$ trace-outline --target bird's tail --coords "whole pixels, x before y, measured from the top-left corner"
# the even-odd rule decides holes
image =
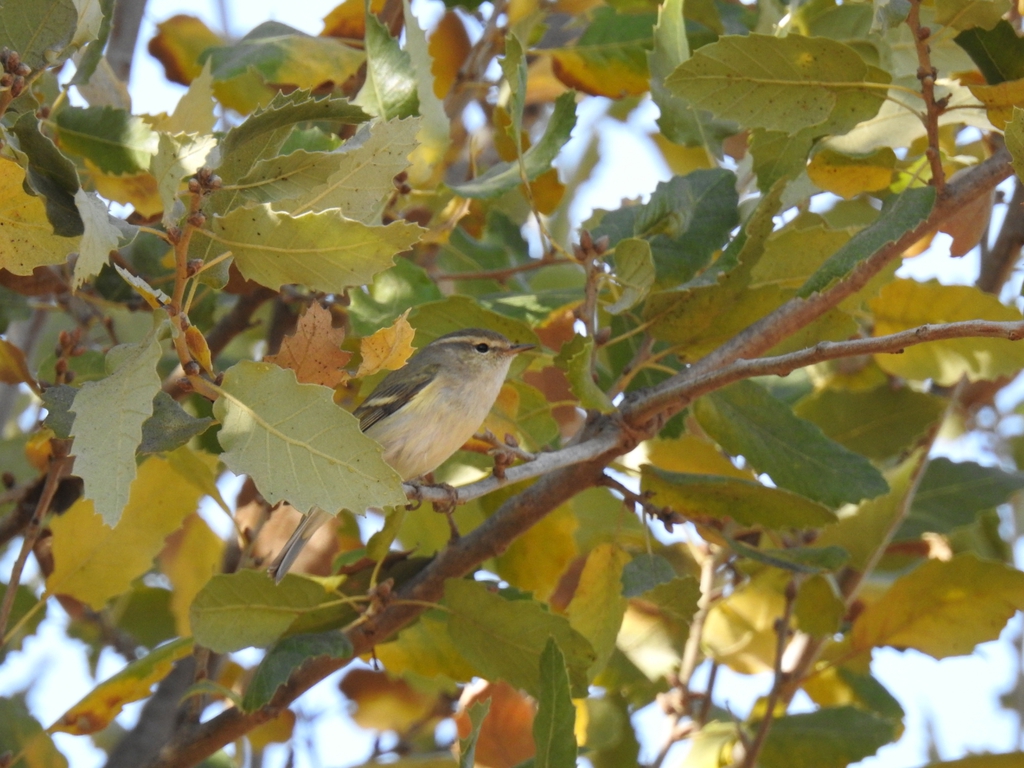
[[[268,573],[279,583],[284,577],[305,545],[316,531],[333,516],[319,507],[313,507],[310,512],[306,514],[280,552],[268,569]]]

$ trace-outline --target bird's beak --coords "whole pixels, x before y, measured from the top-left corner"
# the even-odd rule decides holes
[[[533,349],[537,346],[533,344],[514,344],[509,347],[509,353],[516,355],[520,353],[528,351]]]

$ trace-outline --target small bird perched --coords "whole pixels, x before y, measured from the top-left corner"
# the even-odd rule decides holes
[[[437,468],[465,443],[481,425],[495,402],[513,359],[517,354],[533,348],[533,344],[513,344],[501,333],[471,327],[442,336],[417,351],[401,369],[389,373],[354,412],[364,433],[382,445],[384,449],[382,457],[405,481],[415,479]],[[333,515],[322,509],[314,507],[303,519],[268,570],[277,582],[281,581],[304,546],[316,530]]]

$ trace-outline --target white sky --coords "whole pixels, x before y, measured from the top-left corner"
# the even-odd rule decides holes
[[[872,669],[906,709],[906,730],[900,741],[859,764],[865,768],[910,768],[926,763],[929,731],[936,740],[941,758],[954,759],[970,752],[1015,750],[1017,718],[999,707],[997,696],[1011,686],[1020,659],[1012,640],[1021,632],[1019,614],[1004,632],[1001,641],[983,644],[970,656],[937,662],[917,652],[875,651]],[[124,664],[120,656],[108,651],[103,654],[94,678],[87,667],[83,644],[65,639],[66,616],[51,600],[48,617],[34,637],[0,669],[0,696],[31,687],[28,704],[45,728],[98,682],[117,672]],[[573,210],[574,226],[589,217],[592,208],[616,209],[621,199],[649,195],[659,181],[668,180],[670,172],[642,135],[655,129],[656,108],[648,103],[637,110],[627,123],[602,119],[602,161]],[[315,735],[300,716],[296,735],[299,745],[313,741],[326,748],[315,763],[300,745],[295,768],[319,765],[343,766],[361,764],[372,752],[372,735],[353,727],[345,714],[335,674],[298,701],[298,712],[329,714],[317,720]],[[158,23],[180,12],[197,15],[218,32],[223,29],[214,0],[149,0],[130,85],[134,112],[170,112],[184,89],[165,81],[161,66],[144,50]],[[265,20],[277,20],[314,35],[322,29],[322,18],[337,4],[331,0],[305,0],[289,3],[267,0],[224,0],[232,35],[239,36]],[[907,262],[900,274],[919,279],[938,278],[947,283],[971,283],[978,269],[977,254],[951,261],[939,245],[929,254]],[[715,698],[742,716],[771,685],[767,675],[750,678],[723,670],[719,674]],[[74,768],[102,766],[104,755],[81,738],[57,734],[56,741]],[[636,715],[645,745],[641,760],[653,757],[652,749],[662,741],[665,721],[655,706]],[[605,107],[600,99],[582,106],[577,137],[586,126],[601,118]],[[439,0],[418,0],[414,8],[422,20],[435,18],[441,6]],[[284,749],[272,748],[264,765],[275,768],[285,763]],[[568,159],[583,152],[583,140],[573,139],[563,152]],[[119,720],[127,728],[133,724],[141,705],[132,705]],[[15,556],[11,552],[0,564],[0,573],[9,574]],[[670,756],[667,767],[680,759],[687,748],[681,745]],[[963,459],[972,458],[974,447],[965,453],[950,445],[950,452]],[[806,697],[795,706],[810,708]],[[1023,547],[1017,561],[1024,561]]]

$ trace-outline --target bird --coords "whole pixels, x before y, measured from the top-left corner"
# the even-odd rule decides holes
[[[389,373],[354,412],[361,430],[383,447],[382,458],[406,481],[414,480],[436,469],[470,439],[483,422],[496,400],[513,359],[519,354],[534,348],[533,344],[516,344],[500,333],[488,329],[468,328],[443,335],[419,349],[402,368]],[[269,574],[279,583],[316,530],[334,515],[315,506],[305,516],[268,569]]]

